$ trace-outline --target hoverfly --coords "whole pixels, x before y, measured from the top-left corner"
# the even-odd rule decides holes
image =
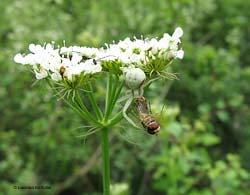
[[[154,117],[150,112],[148,106],[147,101],[144,96],[139,96],[134,98],[135,105],[139,119],[144,128],[146,128],[148,133],[151,134],[157,134],[160,130],[160,124],[157,122],[156,121]]]

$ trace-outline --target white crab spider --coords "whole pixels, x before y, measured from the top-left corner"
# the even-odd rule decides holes
[[[136,96],[135,95],[134,91],[132,89],[132,96],[129,97],[126,102],[123,108],[123,115],[126,120],[135,127],[138,128],[140,128],[132,121],[133,120],[129,118],[126,112],[127,112],[128,109],[132,103]],[[139,89],[138,90],[138,96],[143,96],[143,89],[141,88]]]
[[[127,100],[123,108],[123,115],[126,120],[132,125],[137,128],[139,128],[128,116],[126,112],[127,112],[128,109],[133,101],[135,97],[139,96],[143,96],[143,84],[146,78],[146,76],[144,72],[139,68],[136,68],[132,66],[131,67],[125,68],[123,70],[125,73],[125,79],[126,85],[130,88],[132,92],[131,94],[132,94]],[[135,94],[136,93],[138,94]]]

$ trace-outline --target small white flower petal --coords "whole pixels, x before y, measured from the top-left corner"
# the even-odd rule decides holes
[[[84,63],[80,63],[81,67],[83,68],[84,74],[93,74],[99,72],[101,72],[102,68],[102,67],[98,61],[95,65],[92,59],[89,60],[85,61]]]
[[[29,46],[29,50],[33,53],[38,53],[42,51],[43,49],[44,48],[40,45],[30,44]]]
[[[35,65],[36,64],[40,64],[38,63],[37,63],[35,55],[30,53],[31,54],[26,55],[25,58],[25,64]]]
[[[183,31],[181,27],[177,27],[174,32],[172,36],[173,39],[178,39],[183,35]]]
[[[184,55],[184,51],[183,50],[179,50],[178,52],[177,50],[177,54],[176,57],[180,59],[183,59]]]
[[[45,45],[47,46],[46,47],[45,46],[46,50],[50,51],[53,50],[53,45],[49,43]]]
[[[70,67],[69,72],[71,74],[77,75],[81,74],[82,70],[83,72],[83,67],[80,65],[82,64]]]
[[[39,72],[35,71],[36,77],[38,80],[42,79],[48,76],[48,75],[47,71],[43,70],[42,70]]]
[[[72,61],[72,64],[77,64],[82,60],[82,56],[78,55],[80,54],[74,53],[73,53],[71,61]]]
[[[62,80],[62,77],[59,72],[56,72],[51,74],[51,79],[57,81]]]
[[[35,53],[36,49],[36,48],[35,44],[29,44],[29,50],[34,53]]]
[[[14,58],[14,62],[22,64],[25,64],[25,57],[24,57],[19,53],[15,55]]]

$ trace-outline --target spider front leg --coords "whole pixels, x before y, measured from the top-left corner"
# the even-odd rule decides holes
[[[138,90],[139,96],[143,96],[144,92],[143,86],[141,86]]]
[[[127,111],[129,107],[133,101],[134,97],[133,96],[129,98],[125,104],[123,108],[123,115],[126,120],[135,127],[138,128],[140,128],[132,121],[133,120],[129,118],[126,112],[127,112]]]

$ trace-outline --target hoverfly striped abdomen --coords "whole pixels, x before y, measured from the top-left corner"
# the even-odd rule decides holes
[[[138,116],[144,128],[148,130],[146,131],[150,134],[155,134],[159,132],[160,128],[160,126],[158,122],[157,123],[154,117],[150,112],[148,108],[147,102],[145,98],[142,96],[140,96],[135,98],[135,105],[137,110]]]

